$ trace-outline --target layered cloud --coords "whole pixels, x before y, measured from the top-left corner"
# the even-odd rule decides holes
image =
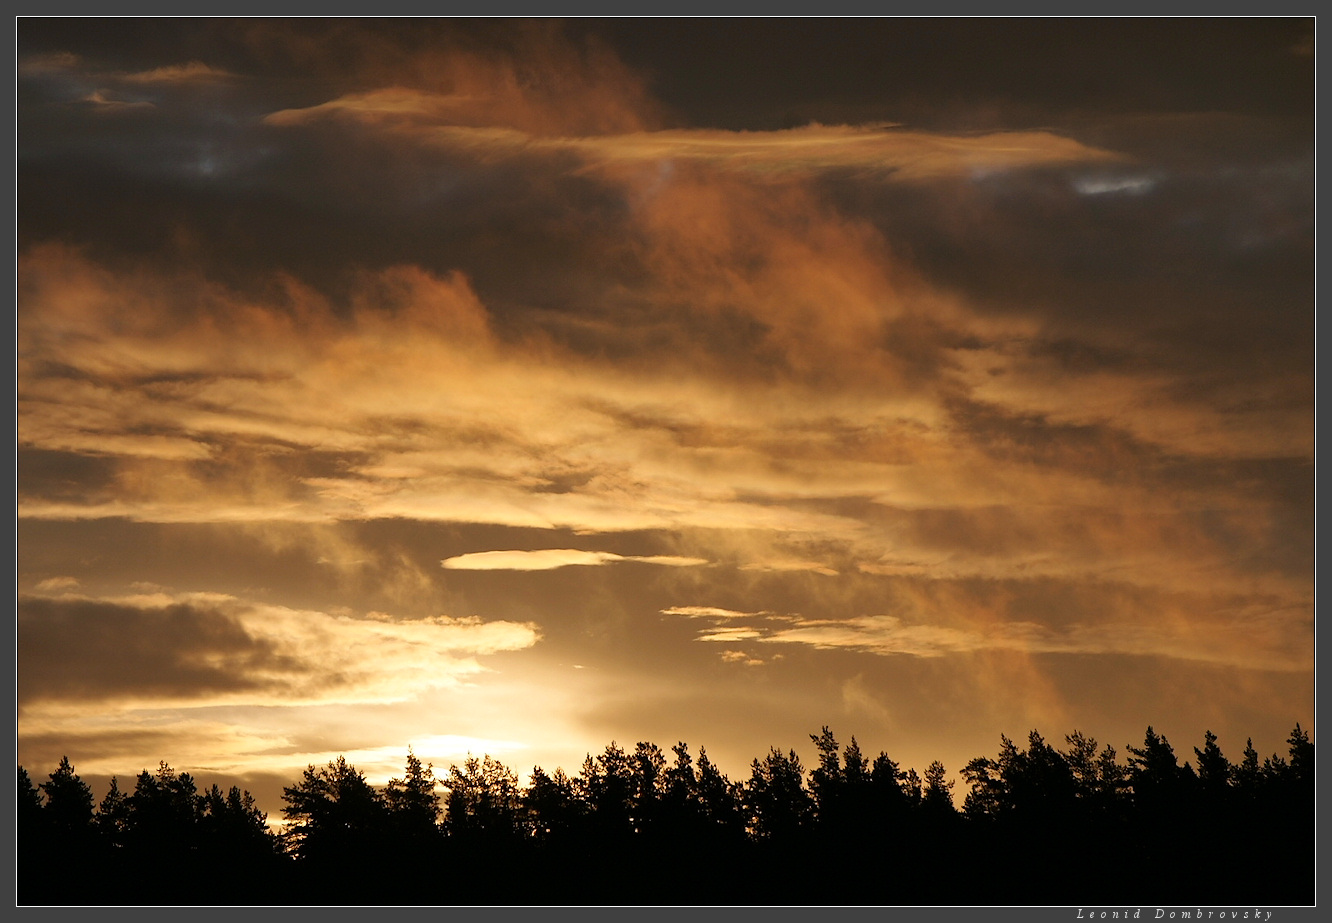
[[[767,552],[734,563],[757,572],[919,574],[950,578],[1089,575],[1180,586],[1200,577],[1291,590],[1304,578],[1246,565],[1249,550],[1284,541],[1270,524],[1284,493],[1310,478],[1311,428],[1294,407],[1287,418],[1167,399],[1168,387],[1133,379],[1127,401],[1104,379],[1095,390],[1099,405],[1064,403],[1071,379],[1025,375],[1024,389],[992,392],[993,367],[973,385],[957,350],[923,342],[942,364],[917,373],[898,343],[877,346],[868,332],[893,329],[883,315],[947,304],[925,290],[902,298],[864,251],[842,313],[823,316],[785,274],[855,240],[836,224],[813,253],[807,243],[739,288],[735,301],[766,322],[754,356],[776,347],[790,370],[777,379],[719,374],[707,356],[658,369],[607,363],[556,344],[536,330],[504,339],[466,277],[403,267],[358,275],[343,312],[324,295],[292,279],[276,279],[277,293],[258,300],[192,274],[118,273],[62,246],[38,247],[20,256],[18,430],[21,466],[20,515],[49,518],[120,516],[163,522],[317,522],[392,517],[605,531],[651,528],[760,530],[822,542],[822,558]],[[444,567],[532,569],[633,559],[658,564],[693,564],[716,559],[705,547],[684,555],[638,556],[545,549],[457,554]],[[707,248],[691,242],[679,255],[681,286],[728,285],[705,269],[686,282],[682,266]],[[949,337],[990,335],[955,304],[937,315],[958,327]],[[742,298],[759,280],[772,297]],[[663,242],[686,240],[683,219]]]
[[[495,653],[530,648],[540,634],[534,624],[441,616],[404,621],[378,613],[355,617],[251,603],[216,594],[188,594],[179,599],[159,593],[119,599],[96,599],[69,595],[20,597],[18,605],[18,703],[24,709],[62,702],[84,709],[88,700],[127,708],[280,704],[287,706],[403,701],[432,688],[456,685],[484,669],[476,658]]]

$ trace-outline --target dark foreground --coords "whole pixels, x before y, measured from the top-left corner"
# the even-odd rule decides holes
[[[409,753],[405,776],[378,790],[342,759],[308,771],[285,792],[285,833],[274,836],[246,792],[196,791],[192,778],[163,764],[123,794],[115,783],[98,806],[67,760],[38,787],[19,769],[17,896],[18,905],[860,905],[1295,906],[1315,904],[1313,745],[1296,725],[1288,759],[1273,755],[1261,764],[1249,746],[1241,763],[1229,764],[1209,733],[1193,764],[1180,765],[1167,740],[1151,731],[1125,764],[1075,732],[1058,751],[1033,732],[1024,750],[1005,738],[998,758],[976,758],[961,773],[971,789],[958,807],[941,765],[904,772],[885,754],[868,761],[854,742],[841,749],[828,731],[813,736],[820,763],[807,774],[793,751],[754,760],[749,781],[732,783],[700,753],[697,763],[679,743],[672,763],[651,743],[627,752],[612,744],[573,778],[536,769],[526,788],[498,761],[470,759],[441,780]]]

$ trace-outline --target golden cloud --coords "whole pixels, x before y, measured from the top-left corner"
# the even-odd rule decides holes
[[[993,621],[963,626],[908,622],[896,616],[870,615],[841,619],[801,618],[765,624],[762,613],[752,614],[757,625],[742,628],[724,627],[700,630],[695,640],[726,643],[744,641],[807,646],[822,650],[845,649],[877,654],[933,658],[990,651],[1006,651],[1021,654],[1113,654],[1178,659],[1254,669],[1300,672],[1314,668],[1303,619],[1297,614],[1257,610],[1235,617],[1210,620],[1161,619],[1154,622],[1075,624],[1062,628],[1026,621]],[[744,614],[702,607],[683,607],[675,610],[701,617],[728,618]]]
[[[695,163],[754,176],[802,175],[833,170],[847,170],[912,181],[948,176],[981,176],[1010,169],[1078,163],[1107,163],[1125,160],[1124,156],[1084,145],[1076,140],[1045,131],[1008,131],[983,134],[953,135],[902,129],[892,124],[850,125],[810,125],[778,131],[729,131],[710,129],[679,129],[557,136],[523,130],[530,120],[497,97],[493,85],[485,91],[441,93],[399,86],[354,93],[310,107],[277,111],[265,117],[267,125],[292,127],[335,118],[394,132],[398,136],[445,149],[470,152],[485,159],[522,154],[576,153],[589,163],[612,167]]]
[[[96,598],[70,594],[20,598],[18,643],[24,666],[20,681],[20,700],[26,704],[93,699],[127,708],[262,705],[277,700],[288,706],[401,702],[434,688],[455,686],[486,669],[475,658],[533,647],[540,636],[535,624],[439,616],[407,620],[376,613],[361,617],[247,602],[225,594],[157,594]],[[122,651],[115,663],[105,663],[103,637],[111,631]]]
[[[745,618],[766,613],[753,613],[737,611],[715,607],[703,606],[677,606],[660,610],[662,614],[671,615],[682,615],[688,617],[717,618],[725,619],[734,618]]]
[[[120,77],[123,81],[134,84],[192,84],[221,82],[235,79],[235,75],[225,70],[212,67],[199,60],[193,60],[181,65],[168,65],[144,71],[126,73]]]
[[[704,565],[709,563],[706,559],[664,555],[648,556],[629,556],[606,552],[565,549],[539,549],[527,551],[518,550],[475,552],[445,559],[440,563],[443,568],[461,570],[547,570],[570,566],[591,566],[628,561],[666,566],[685,567]]]
[[[420,124],[450,124],[472,126],[508,126],[536,137],[625,133],[649,127],[656,122],[659,107],[647,92],[640,76],[622,63],[610,49],[595,41],[574,44],[563,37],[556,22],[531,21],[516,23],[505,47],[479,52],[454,42],[445,34],[423,49],[405,49],[361,31],[341,30],[324,41],[302,41],[255,23],[250,29],[254,41],[278,42],[310,64],[342,77],[353,62],[361,83],[373,86],[315,106],[271,113],[267,122],[287,126],[324,118],[352,118],[359,122],[403,128]]]
[[[1217,481],[1162,482],[1158,463],[1241,456],[1273,444],[1258,428],[1284,426],[1293,451],[1307,445],[1308,424],[1249,416],[1235,429],[1224,412],[1172,396],[1169,376],[1061,378],[1014,346],[1040,334],[1029,319],[988,320],[901,270],[874,229],[831,212],[799,186],[768,189],[695,175],[672,178],[671,193],[642,197],[634,213],[645,270],[644,299],[686,338],[697,335],[703,359],[672,353],[657,363],[618,363],[560,346],[534,328],[504,338],[466,276],[403,265],[357,275],[342,308],[296,278],[277,276],[264,298],[242,295],[183,269],[174,275],[109,268],[58,244],[29,247],[19,257],[17,430],[20,448],[106,458],[110,475],[76,496],[21,484],[19,515],[46,518],[128,517],[159,522],[311,523],[402,518],[598,531],[642,529],[695,530],[724,545],[723,533],[799,537],[820,551],[810,555],[739,541],[729,561],[751,574],[926,576],[940,579],[1089,576],[1180,588],[1200,580],[1304,598],[1307,578],[1231,567],[1247,542],[1263,540],[1269,502]],[[754,320],[757,340],[729,345],[727,368],[707,357],[710,319],[738,313]],[[683,566],[722,559],[704,546],[648,562]],[[509,557],[506,568],[554,567],[550,551]],[[966,350],[941,345],[951,337],[991,346]],[[614,562],[602,552],[581,552],[583,564]],[[1190,449],[1189,439],[1206,428],[1215,436]],[[949,529],[929,526],[949,513]]]

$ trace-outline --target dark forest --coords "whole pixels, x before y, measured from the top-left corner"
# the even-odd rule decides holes
[[[18,766],[17,895],[18,905],[946,905],[950,906],[1190,904],[1310,905],[1314,903],[1314,744],[1296,723],[1286,756],[1260,758],[1250,741],[1238,763],[1227,760],[1210,731],[1183,763],[1167,739],[1148,727],[1141,746],[1127,746],[1126,760],[1075,730],[1058,749],[1032,730],[1024,746],[1002,735],[998,755],[973,758],[960,772],[969,791],[958,792],[937,760],[919,774],[882,753],[870,758],[854,740],[842,746],[827,727],[812,736],[818,762],[807,769],[793,750],[774,749],[752,762],[748,780],[730,780],[700,751],[641,742],[629,750],[612,742],[573,776],[534,768],[525,787],[514,770],[488,756],[451,766],[441,777],[409,751],[403,775],[379,789],[343,758],[309,769],[285,790],[282,831],[273,832],[248,791],[198,788],[193,777],[162,762],[155,771],[143,770],[128,791],[114,778],[100,802],[66,757],[40,784]]]

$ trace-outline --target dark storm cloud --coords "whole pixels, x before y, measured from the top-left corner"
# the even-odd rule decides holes
[[[1180,175],[1171,168],[1142,162],[1120,175],[1082,171],[1039,171],[944,187],[845,187],[840,204],[876,223],[902,254],[934,280],[971,293],[980,309],[1037,312],[1065,331],[1102,332],[1130,322],[1149,336],[1180,334],[1206,326],[1240,339],[1240,331],[1264,332],[1274,345],[1295,326],[1308,321],[1308,274],[1291,270],[1310,263],[1313,226],[1312,171],[1270,163],[1255,166],[1213,161],[1210,175]],[[1097,194],[1081,194],[1076,187],[1117,182],[1143,184]],[[1306,162],[1311,147],[1270,153]],[[1158,358],[1182,361],[1169,353]],[[1150,338],[1138,348],[1152,348]],[[1216,359],[1209,353],[1199,364]]]
[[[444,20],[412,27],[386,22],[376,29],[351,20],[280,24],[261,21],[210,21],[193,30],[166,24],[165,31],[183,33],[175,44],[129,34],[117,54],[108,53],[104,36],[77,24],[55,37],[44,23],[27,23],[20,86],[21,241],[35,241],[57,236],[106,252],[205,265],[220,275],[250,285],[237,269],[294,271],[336,292],[347,262],[375,268],[407,261],[444,270],[463,266],[496,286],[500,305],[518,293],[506,291],[515,258],[554,281],[571,264],[569,244],[594,229],[587,219],[575,234],[563,217],[607,208],[605,193],[563,169],[524,160],[485,168],[471,159],[405,149],[354,133],[307,130],[297,135],[261,123],[271,112],[333,100],[355,86],[424,85],[459,96],[509,83],[532,96],[490,116],[527,112],[534,119],[553,101],[565,107],[570,126],[597,115],[586,94],[593,86],[616,87],[603,108],[625,112],[606,124],[638,128],[632,106],[651,107],[633,88],[633,78],[604,50],[560,43],[556,24],[529,23],[513,31]],[[106,83],[160,96],[136,119],[91,112],[81,98]],[[195,79],[203,67],[229,76],[212,82]],[[122,32],[124,24],[108,23],[108,32]]]
[[[18,698],[20,706],[36,701],[147,697],[188,698],[259,688],[252,672],[288,665],[269,642],[252,637],[235,618],[209,607],[183,604],[151,609],[92,600],[72,600],[20,597],[17,610]]]
[[[146,70],[126,72],[108,69],[102,61],[67,54],[20,56],[19,69],[20,112],[17,155],[21,164],[44,160],[72,167],[111,167],[125,177],[152,177],[174,183],[215,182],[254,167],[264,155],[248,136],[248,125],[258,114],[246,111],[246,103],[237,93],[237,76],[197,60],[174,62]]]

